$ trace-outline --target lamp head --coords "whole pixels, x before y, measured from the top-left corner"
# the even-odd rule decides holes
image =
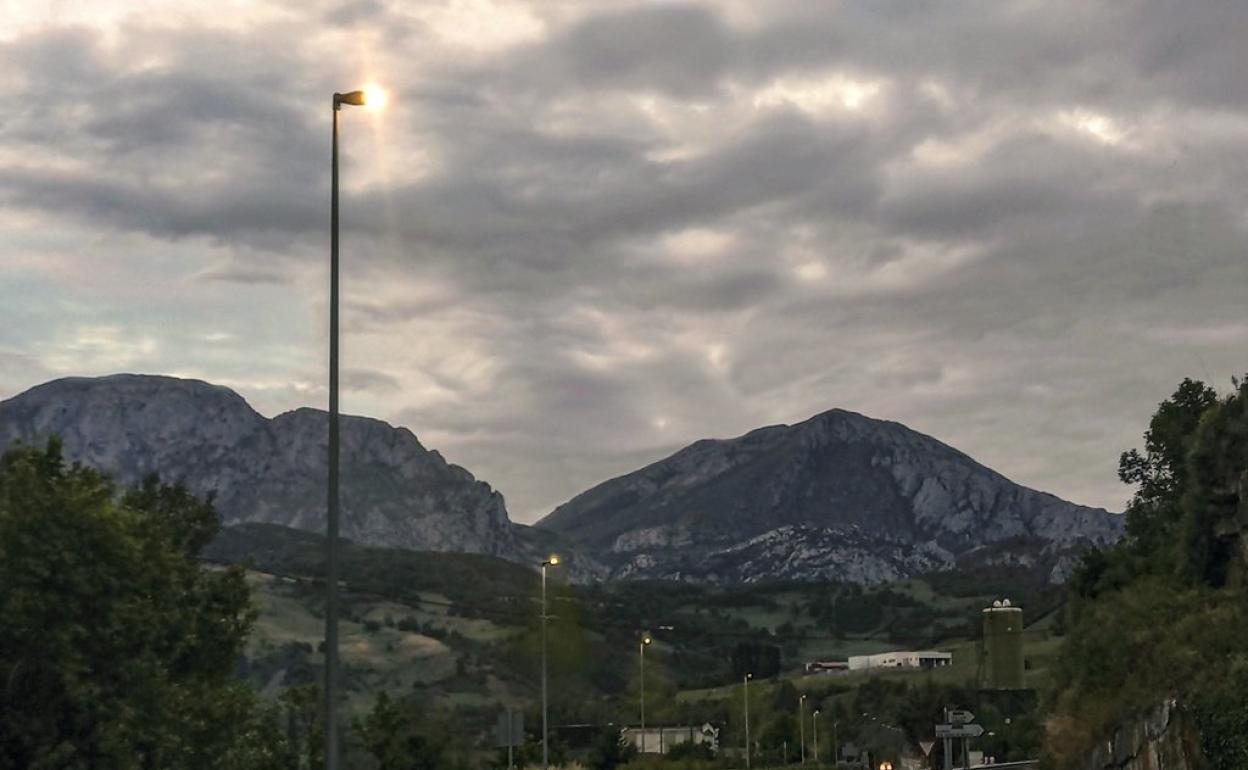
[[[363,89],[334,94],[334,108],[338,108],[343,104],[354,106],[363,106],[371,110],[376,110],[384,107],[388,99],[387,92],[375,84],[368,84]]]
[[[550,566],[557,566],[560,562],[559,556],[555,554],[551,554],[548,558],[542,565],[543,567]]]
[[[358,90],[349,92],[334,94],[334,106],[336,108],[344,104],[355,106],[362,106],[366,104],[366,95],[364,91]]]
[[[642,639],[642,645],[648,645],[652,644],[652,638],[649,634],[645,634]]]

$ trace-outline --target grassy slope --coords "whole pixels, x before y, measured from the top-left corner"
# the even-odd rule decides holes
[[[671,623],[673,631],[659,631],[654,661],[656,676],[666,664],[674,681],[679,668],[700,667],[703,681],[731,681],[724,650],[743,638],[770,638],[786,648],[785,677],[805,692],[853,689],[872,676],[909,680],[930,676],[936,682],[964,683],[974,679],[977,643],[935,630],[930,644],[911,645],[888,639],[890,623],[920,610],[965,629],[992,596],[957,596],[934,589],[929,580],[913,579],[863,592],[868,604],[886,589],[919,607],[889,606],[875,627],[834,637],[808,613],[812,602],[844,590],[835,586],[794,585],[725,587],[622,585],[576,590],[590,643],[607,650],[630,650],[636,629]],[[532,613],[538,578],[528,569],[487,557],[458,554],[427,554],[349,546],[345,550],[342,570],[346,585],[340,634],[353,711],[365,707],[381,690],[397,695],[418,690],[441,705],[494,707],[503,703],[528,704],[534,697],[530,672],[500,661],[508,645],[521,636]],[[322,538],[277,527],[250,525],[215,542],[208,555],[219,561],[248,561],[254,568],[248,575],[262,613],[248,648],[250,680],[267,689],[317,681],[321,657],[316,651],[323,634],[321,564]],[[954,666],[927,674],[899,671],[808,676],[799,673],[802,660],[843,657],[914,646],[953,651]],[[1030,629],[1027,644],[1028,682],[1043,687],[1057,641],[1046,636],[1051,614]],[[676,701],[713,701],[734,697],[735,685],[697,689],[686,684]],[[632,655],[617,656],[627,678]],[[788,636],[766,636],[785,625]]]

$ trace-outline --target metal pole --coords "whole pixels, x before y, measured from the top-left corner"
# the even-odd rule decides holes
[[[748,673],[744,679],[744,706],[745,728],[745,747],[746,769],[750,768],[751,764],[750,730],[749,717],[749,707],[748,684],[750,677]]]
[[[549,770],[548,748],[547,697],[547,649],[546,642],[547,634],[546,627],[547,623],[546,578],[547,565],[543,563],[541,573],[541,640],[542,652],[541,659],[542,665],[541,686],[542,708],[542,743],[543,765],[544,770]]]
[[[805,765],[806,759],[804,729],[804,702],[807,696],[803,694],[799,699],[799,721],[801,752],[801,764]]]
[[[640,711],[641,733],[641,744],[640,753],[644,754],[646,750],[645,700],[644,656],[645,644],[644,639],[639,643],[640,659]]]
[[[839,765],[839,743],[837,733],[838,721],[833,721],[833,763],[834,767]]]
[[[339,101],[336,93],[333,101],[331,183],[331,250],[330,283],[329,411],[327,517],[327,585],[325,671],[325,707],[326,729],[325,770],[338,770],[337,682],[338,666],[338,564],[337,543],[339,528],[339,230],[338,203],[338,157]]]
[[[815,763],[819,764],[818,735],[817,729],[818,725],[818,721],[817,718],[820,711],[816,710],[813,715],[812,719],[813,735],[813,751]]]
[[[513,743],[515,734],[513,721],[514,715],[514,711],[509,708],[507,712],[508,720],[508,733],[507,738],[508,760],[508,770],[512,770],[514,766],[513,755]]]
[[[952,739],[947,737],[943,739],[944,745],[944,770],[952,770],[953,765],[952,754]],[[944,724],[949,724],[949,708],[945,706],[944,713]]]

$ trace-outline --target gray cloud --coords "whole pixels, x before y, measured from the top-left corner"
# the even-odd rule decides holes
[[[49,226],[66,233],[49,253],[89,251],[93,236],[122,239],[135,256],[99,262],[118,271],[149,260],[174,295],[144,316],[125,286],[74,294],[74,308],[56,319],[28,308],[66,276],[52,271],[0,318],[41,332],[0,338],[21,361],[3,384],[11,391],[63,370],[69,354],[50,362],[35,338],[75,351],[99,336],[78,329],[111,317],[124,332],[151,334],[153,349],[126,354],[152,368],[229,381],[269,411],[320,401],[327,203],[328,93],[354,81],[371,57],[388,70],[396,107],[374,126],[359,112],[344,115],[344,321],[348,408],[396,420],[501,489],[518,517],[529,520],[587,486],[705,436],[725,436],[839,406],[905,422],[949,442],[1016,479],[1082,502],[1116,506],[1127,496],[1113,475],[1118,452],[1136,442],[1151,409],[1186,374],[1225,378],[1246,368],[1241,294],[1248,283],[1248,173],[1235,160],[1248,144],[1240,46],[1248,13],[1241,3],[1189,9],[1168,2],[1020,4],[793,3],[509,5],[474,19],[481,48],[435,6],[375,2],[321,3],[268,20],[217,28],[122,22],[109,29],[49,28],[0,43],[20,75],[0,86],[11,110],[0,124],[0,197],[14,213],[15,243],[33,244]],[[263,329],[263,377],[239,344],[248,328]],[[178,340],[215,334],[211,353]],[[0,277],[34,281],[20,266]]]

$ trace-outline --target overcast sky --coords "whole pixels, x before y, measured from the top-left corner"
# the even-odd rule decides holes
[[[866,0],[862,2],[507,2],[495,0],[308,2],[0,2],[0,399],[52,378],[126,371],[191,376],[234,387],[265,415],[325,403],[330,94],[376,80],[391,89],[385,111],[343,111],[344,410],[399,423],[503,492],[514,519],[530,522],[588,486],[655,460],[700,437],[723,437],[839,407],[901,422],[943,440],[1017,481],[1078,502],[1120,510],[1130,492],[1115,479],[1118,453],[1137,444],[1153,409],[1187,375],[1225,389],[1248,361],[1248,3]]]

